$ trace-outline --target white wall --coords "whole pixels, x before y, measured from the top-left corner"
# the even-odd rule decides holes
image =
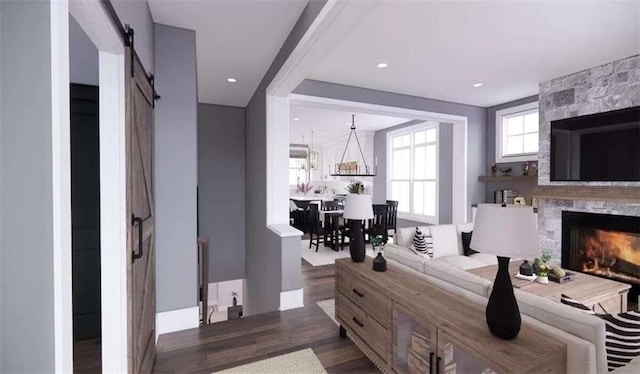
[[[157,311],[161,312],[197,306],[197,148],[197,88],[195,31],[155,24],[155,37],[156,87],[162,98],[156,102],[155,115],[155,200],[156,216],[156,299]]]

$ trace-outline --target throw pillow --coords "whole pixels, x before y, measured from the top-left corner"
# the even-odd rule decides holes
[[[416,229],[413,241],[412,249],[422,254],[428,254],[429,259],[433,259],[433,241],[431,236],[424,235],[420,229],[420,228],[416,227]]]
[[[461,235],[463,247],[463,252],[465,256],[469,256],[478,252],[470,248],[470,245],[473,231],[469,232],[462,232]]]
[[[574,299],[562,293],[561,298],[562,303],[573,307],[579,309],[588,314],[594,315],[604,320],[606,331],[606,347],[608,366],[608,370],[611,371],[624,366],[634,359],[635,357],[640,356],[640,312],[632,311],[613,314],[600,314],[596,313],[587,306]]]

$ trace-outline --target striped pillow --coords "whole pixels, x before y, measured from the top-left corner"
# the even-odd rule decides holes
[[[416,229],[413,241],[412,249],[420,253],[428,255],[430,259],[433,259],[433,238],[429,235],[424,235],[420,229],[417,226]]]
[[[585,305],[574,299],[562,294],[561,299],[562,303],[579,309],[588,314],[594,315],[604,320],[606,329],[606,347],[608,366],[608,370],[611,371],[624,366],[634,359],[635,357],[640,356],[640,312],[632,311],[614,314],[598,314]]]

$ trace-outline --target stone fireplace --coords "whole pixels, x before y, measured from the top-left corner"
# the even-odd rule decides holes
[[[640,217],[566,211],[562,211],[562,241],[561,246],[562,266],[567,269],[586,273],[627,283],[636,286],[640,285]]]
[[[540,141],[538,186],[532,194],[538,198],[538,225],[541,248],[550,252],[554,261],[564,263],[569,260],[563,253],[563,243],[570,239],[572,230],[564,227],[563,216],[586,214],[593,217],[610,216],[625,216],[640,221],[640,182],[550,182],[550,143],[551,121],[633,107],[640,106],[640,56],[636,55],[589,69],[541,83],[539,99],[540,113]],[[611,271],[621,274],[619,278],[625,277],[625,282],[635,285],[636,295],[640,284],[627,279],[634,272],[633,267],[627,257],[613,261],[610,255],[599,256],[591,252],[585,254],[582,248],[581,264],[571,268],[578,271],[589,270],[593,273],[601,272],[600,276],[607,276]],[[576,230],[572,233],[579,236],[576,246],[591,245],[591,250],[604,247],[611,248],[609,233],[624,233],[626,240],[637,240],[640,227],[636,222],[636,230],[620,228],[615,229],[607,224],[597,225]],[[597,257],[598,270],[594,270]],[[584,222],[593,223],[590,218]]]

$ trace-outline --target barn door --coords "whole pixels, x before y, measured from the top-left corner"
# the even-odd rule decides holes
[[[154,186],[153,143],[154,135],[153,88],[146,78],[144,70],[136,58],[131,58],[132,50],[127,47],[125,56],[126,64],[126,97],[127,195],[127,220],[129,224],[127,234],[128,282],[128,327],[129,335],[128,346],[130,370],[134,373],[148,373],[152,371],[155,360],[155,261]]]

